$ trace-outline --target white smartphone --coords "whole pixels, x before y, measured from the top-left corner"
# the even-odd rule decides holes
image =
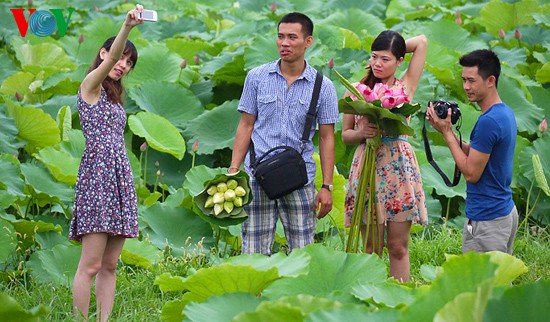
[[[140,19],[141,17],[144,21],[148,21],[157,22],[158,18],[157,16],[157,12],[153,10],[142,10],[144,11],[140,13]]]

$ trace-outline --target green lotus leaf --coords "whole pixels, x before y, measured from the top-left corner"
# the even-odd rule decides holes
[[[31,275],[35,278],[38,283],[47,284],[62,285],[68,287],[72,285],[73,279],[77,269],[81,251],[81,247],[73,245],[57,245],[50,249],[43,249],[33,252],[26,266],[31,270]]]
[[[68,135],[67,130],[72,128],[72,115],[70,106],[64,106],[58,111],[56,121],[58,125],[60,132],[61,140],[64,141],[68,141],[69,139]]]
[[[187,123],[201,115],[204,110],[200,102],[191,91],[178,85],[155,80],[147,80],[140,85],[133,88],[128,91],[129,95],[142,110],[156,114],[161,115],[172,123],[176,127],[180,129],[186,128]]]
[[[479,287],[478,292],[467,292],[459,294],[453,299],[444,305],[435,315],[433,321],[451,321],[449,320],[460,322],[479,321],[483,321],[485,306],[482,304],[486,304],[490,295],[490,283],[485,283]]]
[[[315,26],[315,29],[319,31],[318,37],[321,42],[329,47],[338,48],[346,48],[343,40],[339,43],[330,42],[326,42],[326,39],[335,38],[333,37],[345,39],[347,33],[333,26],[351,30],[356,36],[362,36],[365,32],[374,37],[387,28],[382,20],[380,16],[376,16],[369,10],[357,10],[357,5],[367,5],[366,1],[359,3],[356,1],[348,1],[349,6],[345,7],[345,3],[339,3],[338,6],[341,6],[341,10],[335,11],[321,23]],[[329,27],[332,29],[332,36],[330,32],[324,28]],[[368,5],[374,5],[375,1],[371,1]]]
[[[45,113],[40,109],[32,107],[9,106],[10,114],[14,119],[19,132],[17,136],[20,139],[28,142],[25,148],[29,153],[33,154],[43,147],[55,145],[60,142],[60,133],[56,122],[51,116]]]
[[[17,92],[22,97],[32,92],[29,88],[31,84],[35,79],[35,75],[31,73],[27,72],[20,71],[13,74],[6,78],[2,83],[0,87],[0,92],[14,98]]]
[[[28,43],[25,43],[20,46],[15,48],[16,57],[21,63],[24,70],[29,71],[35,75],[41,71],[45,71],[45,78],[60,72],[65,72],[76,68],[64,51],[62,47],[53,43],[43,43],[32,45]]]
[[[501,28],[506,31],[515,29],[519,26],[534,25],[534,20],[532,14],[539,12],[539,4],[533,0],[524,0],[513,4],[499,1],[490,2],[481,9],[480,13],[480,17],[476,19],[478,23],[485,27],[487,31],[496,37]]]
[[[278,268],[279,276],[283,277],[295,277],[307,274],[309,271],[309,266],[312,258],[305,252],[296,252],[292,251],[289,255],[279,252],[267,257],[261,254],[241,254],[241,255],[228,258],[226,262],[236,265],[248,265],[262,271],[266,271],[274,267]]]
[[[462,174],[458,185],[454,187],[448,187],[445,183],[440,175],[431,164],[428,163],[420,165],[423,184],[425,191],[430,191],[434,188],[438,195],[443,195],[449,198],[457,196],[464,198],[466,198],[466,181],[462,176]],[[456,164],[448,147],[432,145],[430,147],[434,160],[446,176],[452,183]]]
[[[536,80],[541,84],[543,84],[550,83],[550,62],[546,62],[536,73]]]
[[[62,231],[51,230],[39,232],[34,235],[36,242],[40,247],[42,249],[51,249],[57,245],[61,245],[72,246],[75,244],[69,240],[66,235],[67,234],[63,235],[63,231],[68,232],[68,222],[65,226]]]
[[[172,207],[157,203],[147,208],[140,208],[140,217],[146,225],[141,231],[144,238],[149,239],[153,245],[163,250],[167,247],[171,247],[171,253],[177,256],[181,256],[185,253],[202,252],[208,252],[213,245],[212,230],[209,224],[205,222],[197,216],[189,209],[180,207]]]
[[[28,310],[22,307],[17,301],[17,300],[9,296],[3,292],[0,292],[0,320],[5,321],[32,322],[41,321],[49,312],[49,310],[43,303]]]
[[[429,40],[428,51],[432,42],[443,45],[446,48],[458,53],[463,54],[479,49],[488,48],[487,43],[476,35],[469,32],[451,20],[440,20],[427,22],[426,24],[418,25],[414,31],[414,35],[425,34]],[[458,59],[456,59],[451,66],[454,66],[460,70],[460,65],[458,65]],[[450,58],[455,55],[450,55],[445,58]],[[448,69],[449,69],[449,66],[440,66]],[[460,79],[460,73],[455,75]],[[453,37],[449,37],[449,35],[453,35]]]
[[[213,59],[204,63],[201,67],[201,74],[207,75],[211,75],[212,80],[219,82],[224,82],[243,85],[246,75],[244,68],[244,48],[242,46],[234,52],[226,52],[222,53]]]
[[[11,75],[15,74],[17,72],[17,68],[16,66],[10,57],[6,52],[2,52],[1,54],[0,52],[0,83],[2,83],[5,79]]]
[[[160,290],[163,292],[180,291],[186,290],[185,283],[184,285],[185,278],[180,276],[174,276],[169,273],[163,273],[155,277],[154,285],[158,285]]]
[[[148,80],[166,81],[167,82],[173,83],[177,81],[179,76],[181,59],[178,55],[161,45],[157,44],[147,47],[139,49],[139,60],[134,70],[129,74],[125,81],[125,85],[129,88],[140,85],[141,84]]]
[[[183,283],[185,288],[189,291],[188,298],[196,302],[203,302],[210,297],[216,295],[221,295],[227,293],[246,292],[255,295],[259,295],[267,287],[276,280],[280,278],[278,274],[277,268],[273,267],[266,271],[261,271],[249,266],[233,265],[229,263],[225,263],[220,265],[202,269],[185,279]]]
[[[53,147],[47,147],[39,151],[39,153],[35,155],[36,158],[44,163],[56,181],[63,182],[71,186],[72,186],[76,183],[77,175],[80,163],[80,158],[74,158],[69,153],[62,150],[59,150]]]
[[[121,255],[121,260],[126,264],[138,266],[147,269],[151,269],[153,266],[153,264],[157,264],[162,257],[162,252],[156,247],[145,241],[140,241],[134,238],[126,239]]]
[[[180,160],[183,158],[186,149],[185,142],[183,138],[175,126],[173,125],[165,118],[156,114],[148,112],[141,112],[135,115],[131,115],[128,120],[129,127],[135,135],[145,138],[149,146],[154,149],[159,151],[168,153]]]
[[[547,320],[550,313],[550,307],[545,305],[542,306],[532,305],[541,299],[550,297],[550,281],[540,280],[534,283],[514,286],[506,289],[500,297],[491,298],[487,304],[483,320],[487,322],[512,321],[543,321]]]
[[[21,170],[20,165],[18,160],[11,155],[0,155],[0,188],[6,189],[8,194],[14,196],[24,199],[26,195],[24,191],[24,187],[25,183],[21,176]]]
[[[198,154],[212,154],[214,151],[226,148],[232,148],[236,131],[241,115],[237,110],[238,101],[232,100],[225,102],[221,105],[209,111],[206,111],[201,115],[189,121],[187,128],[183,132],[189,143],[199,141],[199,147]]]
[[[394,307],[405,306],[413,302],[415,298],[411,289],[407,287],[391,282],[386,282],[380,283],[363,284],[352,287],[352,294],[363,301],[371,300],[378,305],[389,307]]]
[[[210,321],[231,321],[233,317],[242,312],[255,311],[257,306],[264,300],[257,296],[249,293],[240,292],[238,293],[226,293],[222,295],[212,296],[202,303],[192,302],[186,305],[183,312],[188,320],[197,322],[201,321],[205,322]]]
[[[43,206],[54,203],[69,204],[73,202],[74,198],[74,189],[71,188],[64,183],[55,181],[46,168],[38,164],[28,163],[21,164],[21,171],[24,175],[26,184],[37,204]]]
[[[432,284],[429,292],[422,293],[417,296],[414,302],[404,308],[402,316],[406,321],[432,321],[435,315],[445,304],[454,299],[457,295],[467,292],[475,292],[486,283],[490,284],[492,288],[503,284],[506,280],[508,284],[516,277],[525,272],[526,268],[524,264],[516,265],[515,263],[520,261],[507,254],[502,253],[503,258],[494,257],[496,252],[482,253],[469,252],[463,255],[451,256],[447,260],[443,265],[443,273],[437,276],[436,280]],[[511,271],[507,270],[504,266],[512,264]]]
[[[202,52],[206,52],[210,55],[215,56],[219,54],[222,47],[216,43],[214,43],[198,38],[179,38],[172,38],[166,39],[166,47],[172,51],[180,55],[183,59],[187,59],[189,64],[193,61],[195,56]]]
[[[18,133],[18,130],[13,119],[7,117],[2,108],[0,108],[0,151],[11,154],[17,154],[18,150],[23,144],[17,141],[16,137]]]
[[[396,310],[377,310],[374,312],[364,305],[358,305],[348,304],[344,306],[328,310],[322,309],[311,313],[308,317],[308,322],[338,321],[358,321],[381,322],[392,322],[397,321],[400,313]]]
[[[311,257],[310,266],[310,270],[308,274],[294,278],[284,278],[276,281],[263,292],[264,295],[272,299],[276,299],[285,296],[301,294],[309,294],[315,296],[325,296],[337,291],[351,291],[352,287],[359,284],[379,282],[387,279],[386,267],[379,257],[375,255],[344,253],[346,252],[333,250],[319,244],[311,244],[301,249],[296,249],[292,252],[305,252]],[[370,274],[363,274],[368,271]]]
[[[275,60],[279,58],[276,45],[275,43],[276,39],[276,34],[273,32],[271,32],[267,35],[256,36],[252,41],[249,47],[245,51],[244,57],[245,61],[245,70],[249,70],[267,62]]]

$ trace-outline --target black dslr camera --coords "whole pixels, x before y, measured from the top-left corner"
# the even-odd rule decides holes
[[[461,115],[461,113],[458,104],[455,102],[450,102],[442,100],[436,100],[438,101],[430,102],[433,103],[433,106],[436,114],[439,118],[443,119],[447,118],[448,110],[450,107],[451,109],[451,122],[453,125],[456,124],[459,119]]]

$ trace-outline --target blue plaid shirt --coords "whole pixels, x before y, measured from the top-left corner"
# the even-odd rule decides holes
[[[301,152],[301,139],[312,94],[317,71],[306,62],[306,67],[302,75],[295,80],[289,88],[286,80],[280,70],[279,59],[252,69],[247,75],[239,105],[237,111],[249,113],[256,116],[252,137],[254,144],[256,159],[271,148],[281,145],[288,145]],[[335,124],[339,119],[336,90],[330,79],[324,76],[317,106],[317,111],[315,121],[319,124]],[[314,147],[311,139],[315,132],[315,126],[312,126],[308,141],[302,154],[307,168],[309,183],[313,181],[316,169],[315,162],[312,158]],[[251,174],[249,152],[245,161],[245,170]],[[280,152],[275,150],[274,154]]]

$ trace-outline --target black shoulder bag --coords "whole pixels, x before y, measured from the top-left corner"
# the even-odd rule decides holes
[[[318,100],[323,77],[321,73],[317,72],[312,97],[306,119],[301,141],[301,153],[289,146],[278,146],[270,149],[256,160],[253,141],[252,140],[249,148],[250,154],[250,161],[252,172],[258,183],[270,199],[274,200],[290,193],[295,190],[304,186],[308,181],[305,159],[301,155],[309,138],[310,133],[316,113],[316,107]],[[266,159],[269,154],[276,150],[282,150],[282,152],[276,154]]]

